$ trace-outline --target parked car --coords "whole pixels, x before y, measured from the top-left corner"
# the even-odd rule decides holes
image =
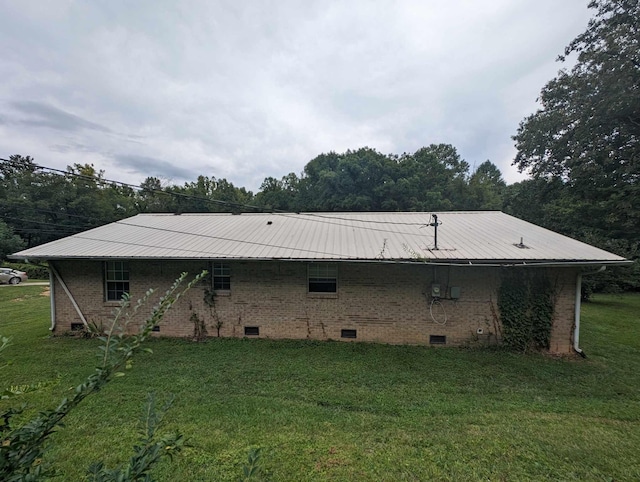
[[[27,273],[9,268],[0,268],[0,283],[6,283],[15,285],[28,279]]]

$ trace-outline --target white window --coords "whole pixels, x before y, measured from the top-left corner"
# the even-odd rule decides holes
[[[229,264],[215,262],[217,263],[213,263],[213,289],[217,291],[229,291],[231,287],[231,272]]]
[[[312,263],[308,265],[308,292],[313,293],[337,293],[337,265],[332,263]]]
[[[123,295],[129,293],[129,263],[125,261],[106,261],[104,266],[105,280],[105,299],[108,301],[120,301]]]

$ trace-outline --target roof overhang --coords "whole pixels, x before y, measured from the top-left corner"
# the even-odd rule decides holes
[[[227,261],[258,262],[314,262],[390,264],[426,265],[437,266],[478,267],[498,267],[503,268],[507,267],[534,268],[548,267],[563,268],[596,267],[603,266],[630,266],[634,262],[630,260],[519,260],[514,259],[506,260],[481,260],[477,259],[471,260],[465,259],[457,260],[401,259],[375,259],[341,258],[332,259],[328,258],[258,258],[236,257],[209,257],[205,258],[183,257],[130,257],[124,256],[112,257],[98,256],[94,257],[72,256],[31,259],[9,254],[8,258],[32,264],[44,261],[83,260],[105,261],[114,259],[125,260],[166,261]]]

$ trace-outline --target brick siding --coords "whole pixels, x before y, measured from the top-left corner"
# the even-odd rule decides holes
[[[161,324],[159,336],[191,337],[194,333],[193,313],[204,321],[209,336],[217,336],[216,322],[221,322],[220,337],[244,337],[246,327],[259,327],[259,337],[276,338],[355,341],[340,337],[343,329],[357,330],[357,341],[379,342],[397,344],[429,344],[431,335],[446,336],[446,345],[493,344],[499,341],[500,327],[497,299],[501,268],[465,267],[435,267],[422,264],[338,263],[338,288],[335,294],[307,293],[307,262],[274,262],[231,261],[231,291],[215,295],[213,307],[205,302],[204,285],[196,286],[172,308]],[[117,303],[104,301],[103,263],[99,261],[67,260],[53,262],[87,320],[97,324],[107,324]],[[131,260],[130,265],[130,291],[132,300],[140,299],[148,288],[158,288],[158,293],[163,293],[184,270],[194,274],[211,267],[207,261]],[[556,286],[556,305],[550,351],[554,353],[570,353],[572,341],[576,271],[572,269],[557,269],[548,271]],[[82,323],[57,279],[54,287],[56,314],[56,333],[69,331],[72,323]],[[435,322],[430,314],[431,283],[440,283],[442,296],[441,306],[434,306],[433,315],[439,324]],[[460,299],[450,299],[450,287],[460,287]],[[158,296],[141,313],[149,313]]]

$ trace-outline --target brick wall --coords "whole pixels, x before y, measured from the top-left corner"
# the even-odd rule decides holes
[[[259,327],[259,337],[305,339],[340,340],[342,329],[358,330],[356,340],[400,344],[429,344],[431,335],[445,336],[447,345],[496,343],[500,330],[496,299],[500,278],[500,268],[460,267],[436,267],[420,264],[338,263],[338,292],[329,294],[307,293],[307,264],[303,262],[265,262],[231,261],[231,291],[216,294],[214,306],[205,303],[204,286],[197,286],[175,305],[160,326],[160,335],[190,337],[194,334],[193,314],[205,321],[208,336],[217,336],[216,322],[221,322],[220,335],[224,337],[245,337],[245,327]],[[103,266],[99,261],[72,260],[54,263],[87,319],[98,324],[108,322],[117,303],[104,301]],[[183,270],[195,274],[210,267],[207,261],[149,261],[130,261],[130,288],[133,301],[142,297],[148,288],[158,288],[162,294]],[[557,301],[551,351],[559,353],[570,352],[574,308],[575,270],[549,271],[557,287]],[[58,333],[69,330],[72,323],[82,322],[57,280],[54,287]],[[432,283],[440,283],[443,300],[430,311]],[[460,287],[460,297],[457,301],[449,297],[451,287]],[[142,314],[148,314],[154,303],[150,303]]]

